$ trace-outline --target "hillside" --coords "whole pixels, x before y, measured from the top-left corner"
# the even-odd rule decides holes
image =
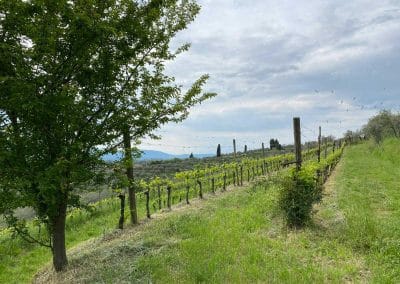
[[[160,161],[163,160],[180,159],[184,159],[189,158],[189,154],[172,154],[154,150],[141,150],[142,154],[138,161],[143,161],[156,160]],[[123,153],[121,152],[116,152],[118,153],[104,155],[103,158],[105,161],[112,162],[119,160],[123,157]],[[214,156],[214,154],[194,154],[194,158],[202,158]]]
[[[287,230],[277,210],[277,197],[279,188],[274,184],[231,191],[220,196],[210,197],[204,202],[196,202],[194,206],[159,215],[152,221],[119,234],[106,235],[102,238],[93,239],[70,251],[71,261],[69,269],[64,273],[56,275],[46,269],[35,278],[37,282],[136,282],[170,283],[217,282],[249,283],[258,282],[286,283],[333,282],[366,282],[395,283],[400,281],[399,258],[400,246],[400,196],[398,192],[400,176],[400,151],[398,140],[388,140],[378,147],[371,142],[347,148],[335,172],[327,182],[323,202],[315,208],[314,222],[302,230]]]

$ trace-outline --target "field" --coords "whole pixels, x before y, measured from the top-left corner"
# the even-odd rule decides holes
[[[249,185],[244,188],[230,188],[229,192],[207,195],[204,201],[195,201],[189,206],[180,205],[171,211],[155,214],[150,222],[145,222],[137,227],[131,227],[121,233],[112,229],[117,217],[117,204],[112,205],[105,203],[102,211],[109,207],[109,214],[90,214],[82,212],[80,218],[70,223],[67,233],[70,259],[69,270],[56,276],[49,268],[41,268],[50,258],[50,253],[43,248],[24,248],[18,239],[7,247],[2,239],[1,250],[16,250],[16,257],[2,258],[0,282],[11,283],[30,282],[37,269],[43,269],[36,277],[36,282],[129,282],[182,283],[203,282],[296,282],[356,282],[395,283],[400,281],[400,198],[399,187],[400,169],[398,140],[391,139],[378,146],[371,142],[348,147],[334,173],[326,184],[323,201],[314,208],[315,214],[312,222],[304,229],[287,229],[277,207],[277,200],[280,187],[273,183],[263,184],[256,187]]]

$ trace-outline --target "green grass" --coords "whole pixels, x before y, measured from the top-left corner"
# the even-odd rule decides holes
[[[188,283],[199,282],[214,283],[273,282],[277,283],[288,282],[340,282],[345,279],[362,280],[360,273],[363,264],[356,252],[345,244],[328,238],[334,233],[328,229],[324,230],[316,226],[300,231],[288,231],[276,210],[278,188],[272,185],[265,190],[264,188],[238,190],[207,201],[199,207],[195,206],[179,212],[173,212],[168,216],[150,223],[138,232],[134,231],[128,232],[116,239],[103,241],[99,240],[84,250],[74,255],[71,261],[72,269],[63,274],[50,278],[50,282],[62,281],[111,283],[117,281],[121,282]]]
[[[214,197],[209,197],[205,202],[195,202],[185,210],[174,210],[170,213],[161,215],[146,224],[120,232],[109,233],[117,221],[118,210],[110,209],[110,214],[94,216],[89,223],[87,216],[76,220],[76,231],[72,226],[68,230],[68,246],[71,247],[93,236],[104,235],[94,239],[70,251],[70,267],[65,273],[55,275],[47,269],[38,276],[37,281],[87,283],[99,282],[104,283],[120,282],[187,283],[199,282],[234,283],[265,282],[278,283],[313,283],[328,282],[334,283],[353,282],[398,283],[400,279],[400,140],[388,140],[381,146],[367,143],[347,148],[333,178],[328,182],[323,202],[317,206],[312,224],[301,230],[288,230],[277,208],[279,189],[274,183],[265,188],[235,188],[230,192]],[[2,256],[6,246],[1,244],[0,282],[10,283],[29,282],[34,272],[50,259],[50,252],[37,248],[26,250],[19,244],[14,245],[20,250],[15,258]]]
[[[344,161],[343,169],[337,179],[337,189],[339,193],[339,204],[347,221],[343,231],[342,241],[358,253],[364,256],[372,277],[370,281],[380,283],[400,283],[400,141],[396,139],[390,139],[379,145],[370,143],[354,147],[348,152]]]
[[[30,283],[37,270],[51,260],[51,253],[49,249],[34,244],[30,244],[18,238],[11,238],[9,231],[0,231],[0,283]],[[116,229],[118,223],[119,213],[119,206],[118,201],[115,197],[114,199],[106,199],[97,203],[94,211],[90,213],[83,210],[75,210],[73,214],[67,218],[66,237],[67,248],[70,248],[86,240],[108,234]],[[144,203],[142,200],[139,204],[139,215],[143,217],[145,215]]]

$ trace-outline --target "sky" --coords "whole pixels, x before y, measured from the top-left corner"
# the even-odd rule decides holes
[[[297,116],[301,118],[302,142],[317,140],[318,125],[322,127],[322,134],[341,137],[346,130],[357,130],[381,109],[400,110],[400,1],[381,0],[377,1],[351,0],[299,0],[295,1],[273,0],[198,0],[202,8],[196,19],[186,30],[179,33],[170,45],[173,49],[188,41],[192,44],[191,49],[167,65],[167,74],[175,76],[177,83],[187,87],[203,74],[211,75],[204,91],[218,93],[216,97],[193,108],[188,119],[181,123],[164,125],[157,133],[162,136],[161,140],[144,139],[139,148],[178,154],[203,153],[214,153],[219,143],[223,153],[233,152],[232,139],[236,139],[238,152],[242,150],[245,144],[251,149],[260,148],[263,141],[268,146],[270,138],[276,138],[283,144],[293,144],[293,117]]]

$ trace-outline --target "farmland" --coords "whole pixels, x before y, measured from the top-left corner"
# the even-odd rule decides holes
[[[336,170],[325,185],[323,201],[314,208],[315,214],[311,223],[303,229],[293,230],[287,228],[282,220],[277,205],[279,185],[271,183],[231,190],[223,195],[210,196],[203,202],[196,202],[189,207],[155,216],[153,220],[138,227],[129,228],[125,232],[109,234],[91,240],[71,250],[71,267],[65,272],[57,275],[47,269],[38,274],[37,281],[82,282],[110,282],[114,281],[168,283],[181,282],[185,283],[200,282],[252,282],[257,281],[277,283],[298,281],[302,283],[313,282],[355,282],[394,283],[400,281],[399,258],[400,228],[399,161],[399,139],[390,139],[378,146],[371,142],[347,147]]]
[[[50,259],[50,253],[48,249],[41,247],[36,244],[28,244],[23,240],[19,238],[10,239],[10,234],[8,230],[4,230],[0,237],[1,245],[0,247],[1,251],[0,282],[29,282],[36,270],[42,265]],[[66,229],[67,233],[67,246],[71,248],[82,242],[94,237],[106,236],[115,231],[119,213],[119,205],[117,197],[104,199],[94,204],[87,210],[78,209],[71,212],[68,217]],[[264,173],[279,170],[281,162],[290,158],[290,154],[286,154],[265,158],[266,166]],[[253,171],[245,171],[241,179],[236,175],[237,182],[235,182],[239,189],[239,182],[247,184],[246,180],[254,179]],[[145,218],[145,200],[143,194],[139,194],[138,209],[140,218]],[[41,234],[45,234],[45,230],[41,230],[35,222],[30,222],[30,230],[36,237]],[[179,190],[175,190],[171,202],[175,203],[183,201],[178,198],[185,192],[185,186]],[[212,177],[208,174],[200,179],[204,179],[204,194],[211,191],[210,184],[205,181]],[[199,189],[194,187],[191,190],[190,198],[198,197]],[[162,205],[165,211],[167,195],[164,188],[162,199]],[[260,159],[245,159],[247,167],[251,166],[251,161],[260,162]],[[310,158],[315,157],[315,151],[310,151]],[[258,175],[263,175],[260,167],[257,171]],[[235,181],[229,181],[227,186],[232,185]],[[237,167],[241,164],[234,163],[233,166]],[[225,168],[225,164],[221,164],[221,169]],[[221,191],[221,186],[218,186],[218,191]],[[219,171],[215,172],[221,177]]]
[[[144,222],[145,206],[143,197],[139,201],[139,214],[143,220],[138,227],[129,227],[123,231],[115,230],[119,207],[116,199],[106,199],[98,203],[91,212],[83,210],[75,211],[67,220],[67,241],[71,263],[67,272],[54,275],[50,268],[41,268],[50,260],[51,254],[46,248],[27,244],[18,238],[11,240],[3,234],[1,238],[2,261],[0,269],[0,282],[16,283],[29,282],[38,270],[43,270],[36,277],[38,282],[47,280],[64,282],[73,281],[110,282],[114,279],[121,281],[133,281],[174,282],[178,280],[185,282],[221,282],[224,278],[234,282],[252,281],[291,282],[295,279],[306,281],[328,281],[339,282],[343,280],[358,281],[392,281],[400,278],[396,264],[400,234],[394,228],[399,226],[398,209],[400,200],[396,190],[400,174],[398,164],[398,140],[392,139],[378,147],[371,142],[347,147],[341,162],[325,186],[323,201],[314,207],[315,215],[307,227],[297,230],[286,228],[277,204],[280,188],[274,177],[279,176],[276,171],[268,180],[262,179],[257,182],[247,183],[242,187],[230,186],[225,194],[219,189],[215,195],[207,193],[203,200],[193,199],[190,206],[182,203],[173,206],[172,211],[165,209],[153,214],[151,222]]]

